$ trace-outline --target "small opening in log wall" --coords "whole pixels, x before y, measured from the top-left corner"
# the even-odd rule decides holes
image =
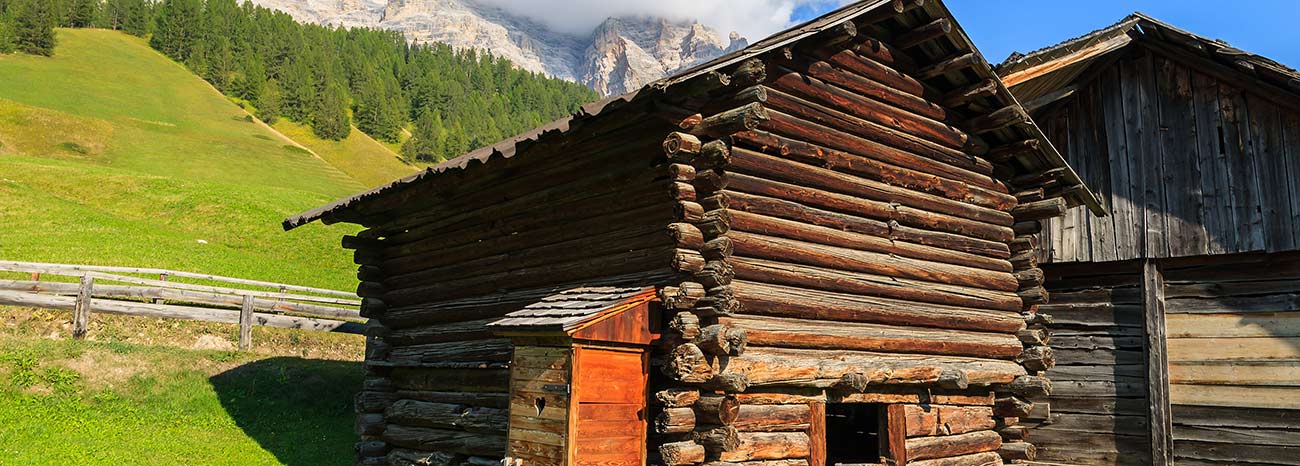
[[[535,403],[534,403],[538,417],[539,415],[540,417],[546,406],[546,402],[545,398],[539,398],[541,397],[535,399]]]
[[[873,464],[880,464],[882,460],[881,437],[879,430],[882,411],[882,405],[854,403],[827,404],[825,419],[826,464],[843,466]]]

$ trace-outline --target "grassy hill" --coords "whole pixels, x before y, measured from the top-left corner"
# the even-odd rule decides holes
[[[350,255],[337,246],[338,238],[352,227],[314,225],[287,233],[278,226],[281,218],[410,173],[414,169],[398,161],[392,151],[359,133],[342,142],[320,141],[295,124],[281,124],[300,144],[256,120],[193,74],[149,48],[143,40],[116,32],[99,30],[58,30],[59,45],[54,58],[13,55],[0,56],[0,259],[158,267],[350,290],[355,281]]]

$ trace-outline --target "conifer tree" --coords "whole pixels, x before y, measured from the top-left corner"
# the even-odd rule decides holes
[[[313,132],[320,138],[330,140],[342,140],[350,134],[351,128],[348,113],[348,103],[345,90],[337,84],[328,84],[317,100],[317,104],[312,113],[312,124]]]
[[[14,42],[17,49],[22,52],[35,55],[52,56],[56,45],[56,38],[53,28],[57,21],[53,4],[44,0],[17,0],[8,6],[9,10],[13,12],[14,22]]]
[[[256,115],[258,118],[269,124],[275,123],[282,115],[282,95],[278,83],[272,80],[265,83],[255,101],[257,110]]]
[[[445,131],[440,114],[436,111],[425,110],[416,121],[411,138],[402,145],[401,150],[403,157],[410,161],[437,162],[443,160],[445,156],[445,151],[443,144]]]
[[[13,20],[3,9],[0,9],[0,54],[13,53],[16,49]]]
[[[100,0],[70,0],[67,18],[67,26],[75,28],[82,28],[91,27],[96,24],[99,17]]]

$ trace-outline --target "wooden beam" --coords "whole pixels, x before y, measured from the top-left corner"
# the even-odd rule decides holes
[[[825,466],[827,453],[826,448],[826,424],[825,422],[826,410],[825,402],[811,402],[809,405],[811,414],[809,427],[807,431],[811,442],[811,448],[808,463],[809,466]]]
[[[1294,93],[1252,77],[1243,76],[1242,72],[1208,57],[1198,56],[1184,49],[1167,45],[1154,40],[1143,40],[1138,42],[1154,51],[1178,60],[1182,62],[1197,72],[1206,74],[1220,81],[1226,82],[1233,87],[1262,96],[1277,104],[1286,106],[1294,110],[1300,110],[1300,97]]]
[[[941,99],[942,105],[947,108],[955,108],[981,97],[987,97],[996,95],[998,88],[997,82],[993,79],[987,79],[947,93]]]
[[[1152,466],[1169,466],[1173,465],[1172,423],[1165,322],[1165,284],[1160,266],[1156,261],[1148,259],[1143,264],[1142,296],[1145,319],[1146,341],[1144,347],[1147,369],[1147,396],[1149,403],[1149,427],[1152,457]]]
[[[902,466],[907,464],[906,430],[906,414],[904,404],[888,404],[885,408],[881,421],[879,436],[881,444],[880,451],[888,466]]]
[[[972,52],[949,58],[922,69],[916,73],[916,77],[923,80],[926,80],[955,71],[973,66],[979,61],[978,55]]]
[[[929,41],[945,36],[952,31],[952,24],[947,18],[939,18],[898,36],[892,41],[892,45],[899,49],[908,49]]]

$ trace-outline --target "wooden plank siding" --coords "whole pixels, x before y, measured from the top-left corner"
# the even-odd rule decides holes
[[[1300,137],[1295,110],[1210,76],[1176,59],[1135,45],[1133,53],[1101,72],[1072,96],[1042,110],[1035,117],[1072,166],[1104,200],[1112,215],[1101,219],[1079,212],[1044,222],[1042,262],[1091,262],[1263,251],[1291,251],[1300,247],[1300,185]]]
[[[1129,261],[1102,265],[1049,265],[1044,267],[1053,302],[1039,309],[1053,316],[1050,342],[1057,355],[1057,366],[1047,371],[1054,388],[1050,397],[1033,399],[1048,406],[1024,422],[1032,428],[1031,440],[1038,448],[1038,461],[1055,464],[1152,465],[1147,423],[1146,375],[1143,353],[1144,324],[1141,285],[1141,263]],[[1098,285],[1098,277],[1105,277],[1105,285]]]
[[[1174,461],[1201,464],[1229,464],[1258,463],[1300,465],[1300,372],[1300,270],[1300,253],[1205,257],[1190,263],[1171,262],[1165,266],[1170,393],[1173,410]]]

